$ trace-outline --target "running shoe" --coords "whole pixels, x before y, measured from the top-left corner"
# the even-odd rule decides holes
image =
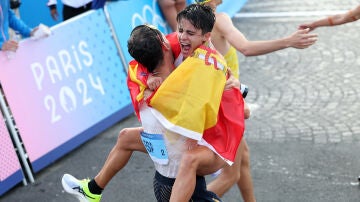
[[[73,195],[78,198],[80,202],[100,202],[101,198],[101,195],[95,194],[93,194],[89,191],[88,184],[90,180],[88,179],[79,180],[69,174],[65,174],[62,178],[62,185],[65,191]]]

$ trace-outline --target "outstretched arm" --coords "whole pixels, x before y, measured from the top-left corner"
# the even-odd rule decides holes
[[[309,30],[298,30],[292,34],[286,37],[278,39],[273,40],[257,41],[251,41],[247,40],[245,36],[234,26],[229,16],[225,14],[217,16],[217,22],[219,19],[218,28],[221,33],[229,43],[246,56],[253,56],[260,55],[272,52],[286,48],[290,47],[297,48],[301,49],[306,48],[315,43],[317,39],[317,34],[308,34]]]
[[[357,7],[345,13],[329,16],[330,17],[320,19],[309,23],[301,24],[299,27],[299,29],[303,29],[308,28],[311,30],[309,31],[316,29],[317,27],[328,26],[332,26],[339,25],[355,21],[359,19],[360,19],[360,5],[357,6]]]

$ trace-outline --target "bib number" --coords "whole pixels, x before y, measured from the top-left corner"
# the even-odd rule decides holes
[[[168,164],[169,158],[168,159],[168,154],[166,148],[165,142],[162,134],[150,134],[145,132],[141,132],[141,138],[144,145],[148,153],[153,161],[162,165],[164,165]]]

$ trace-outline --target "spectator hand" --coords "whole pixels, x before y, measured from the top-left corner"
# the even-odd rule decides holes
[[[39,30],[39,27],[36,27],[31,31],[30,36],[33,37],[36,31]]]
[[[4,42],[1,49],[3,51],[9,51],[16,52],[16,51],[18,48],[18,42],[14,40],[11,40]]]
[[[311,23],[305,23],[300,25],[299,24],[298,30],[299,30],[309,29],[309,32],[314,30],[316,28],[314,27],[313,27]]]
[[[50,10],[50,13],[53,19],[56,21],[58,20],[58,13],[56,8],[54,8]]]
[[[35,40],[47,37],[51,35],[51,31],[50,28],[45,25],[41,24],[39,24],[39,26],[33,29],[31,33],[31,39]]]
[[[299,49],[303,49],[308,47],[314,44],[317,40],[317,34],[310,34],[310,29],[308,28],[304,29],[302,29],[297,31],[291,35],[289,39],[290,43],[290,47],[296,48]]]

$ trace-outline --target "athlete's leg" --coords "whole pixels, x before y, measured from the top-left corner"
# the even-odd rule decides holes
[[[242,158],[240,170],[241,176],[237,183],[238,187],[241,192],[244,202],[254,202],[256,201],[254,193],[252,178],[251,174],[250,163],[250,152],[247,144],[245,140],[244,142],[245,143],[244,150],[242,156]]]
[[[99,202],[101,199],[102,191],[115,174],[121,170],[127,163],[133,151],[139,151],[146,152],[145,148],[141,140],[140,136],[141,128],[130,128],[124,129],[120,132],[116,145],[112,149],[107,158],[102,168],[98,174],[95,178],[91,180],[87,179],[81,180],[77,179],[69,174],[65,174],[62,178],[62,185],[66,192],[73,195],[82,201],[90,201]]]
[[[225,161],[212,151],[208,148],[204,146],[198,146],[194,148],[185,152],[182,157],[177,176],[171,193],[170,202],[180,202],[189,201],[194,191],[196,182],[196,175],[203,176],[215,172],[221,168],[225,165]]]
[[[160,173],[156,172],[153,181],[154,190],[155,196],[158,202],[163,202],[170,201],[171,192],[175,181],[175,178],[169,178],[161,175]],[[207,190],[206,185],[205,177],[203,176],[196,176],[196,183],[195,188],[190,200],[188,201],[218,201],[220,202],[221,200],[216,194],[212,192]]]
[[[252,202],[256,201],[254,193],[253,184],[251,175],[250,162],[250,153],[248,145],[244,137],[243,141],[244,143],[244,147],[242,151],[241,159],[240,174],[240,178],[237,182],[237,185],[242,195],[244,201],[247,202]],[[247,119],[250,117],[250,109],[248,105],[244,101],[244,118]]]
[[[146,153],[146,150],[141,140],[140,133],[142,130],[142,128],[126,128],[121,130],[118,137],[116,144],[112,149],[107,158],[102,168],[99,172],[94,179],[99,187],[104,188],[115,175],[118,172],[126,165],[131,156],[133,151],[140,151]]]
[[[245,138],[243,138],[239,146],[234,164],[231,166],[225,166],[222,170],[219,176],[208,185],[208,190],[212,191],[220,197],[222,197],[236,182],[245,202],[254,200],[253,186],[250,171],[249,151],[247,143]],[[244,118],[247,119],[250,117],[250,110],[245,101],[244,103]]]
[[[240,178],[240,171],[242,160],[242,155],[244,150],[245,144],[245,139],[242,139],[240,144],[238,148],[234,164],[230,166],[228,165],[226,166],[222,169],[220,174],[213,181],[209,183],[207,187],[209,191],[211,191],[215,193],[220,197],[222,197]]]

